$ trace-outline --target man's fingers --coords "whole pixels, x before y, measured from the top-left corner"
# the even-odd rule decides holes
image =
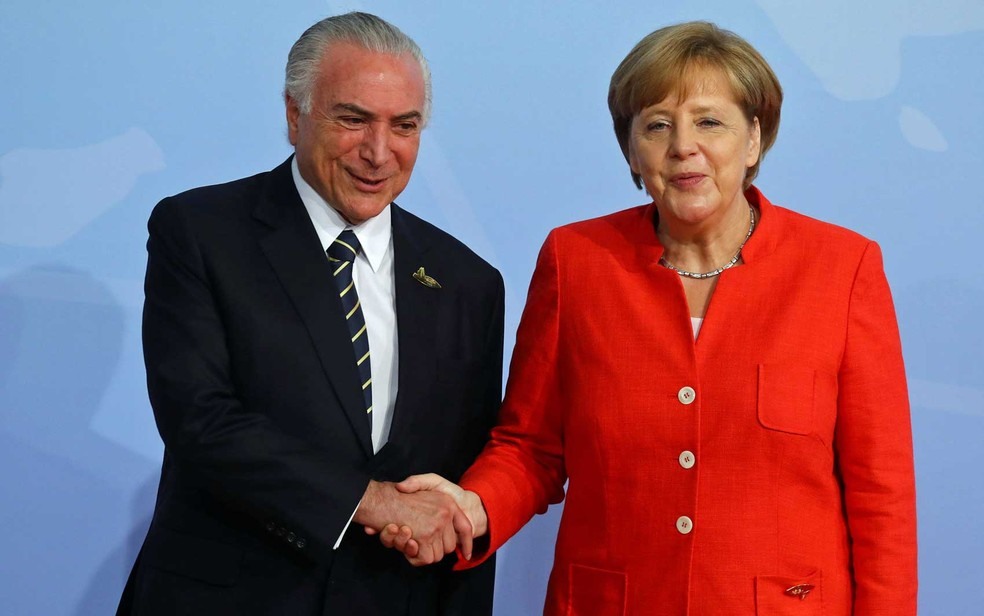
[[[405,555],[405,556],[412,557],[416,556],[418,548],[416,542],[412,540],[412,530],[406,526],[402,526],[394,539],[394,547]],[[411,554],[410,547],[411,543],[414,546]]]
[[[424,543],[419,546],[418,554],[415,560],[418,561],[412,564],[423,565],[431,564],[440,560],[435,558],[435,552],[433,543]]]
[[[389,524],[384,527],[380,533],[380,540],[383,545],[388,548],[394,547],[401,529],[395,524]]]
[[[456,530],[453,523],[453,517],[452,519],[452,523],[446,524],[442,530],[441,536],[443,547],[443,553],[441,556],[454,552],[457,546],[457,539]],[[456,509],[454,516],[459,515],[460,511]]]
[[[402,535],[398,538],[397,549],[408,558],[414,558],[418,556],[420,552],[420,547],[417,541],[411,538]]]

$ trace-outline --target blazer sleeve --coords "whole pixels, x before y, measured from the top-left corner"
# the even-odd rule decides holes
[[[175,473],[258,526],[286,538],[294,551],[316,557],[326,557],[362,496],[370,478],[369,470],[340,466],[309,443],[280,431],[268,418],[273,409],[250,409],[237,394],[236,378],[231,368],[226,329],[212,289],[200,246],[179,202],[165,199],[155,210],[149,222],[148,260],[143,318],[143,340],[149,395],[158,428]]]
[[[538,258],[516,340],[505,397],[499,419],[483,452],[462,478],[461,487],[476,492],[481,498],[488,516],[488,543],[475,553],[471,562],[459,561],[462,567],[474,566],[500,547],[536,513],[544,513],[549,504],[560,502],[564,496],[563,487],[567,477],[564,463],[562,405],[558,395],[558,353],[560,322],[560,280],[555,231],[547,238]]]
[[[838,414],[835,443],[839,469],[842,476],[855,586],[854,614],[889,614],[903,616],[916,614],[917,574],[915,494],[909,406],[899,335],[891,295],[883,270],[880,250],[875,243],[868,243],[858,267],[851,294],[844,352],[839,374]]]

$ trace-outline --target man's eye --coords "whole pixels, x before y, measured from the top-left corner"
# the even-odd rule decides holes
[[[365,119],[357,116],[344,116],[340,118],[341,122],[347,125],[354,126],[359,126],[365,123]]]
[[[417,131],[418,127],[416,123],[410,122],[403,122],[395,125],[395,129],[399,134],[408,135],[412,134]]]

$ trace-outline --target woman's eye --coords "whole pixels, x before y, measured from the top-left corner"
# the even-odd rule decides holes
[[[699,125],[705,127],[714,127],[722,125],[720,122],[712,118],[705,118],[699,121]]]
[[[647,130],[654,132],[660,132],[666,130],[669,126],[668,122],[662,121],[656,121],[650,122],[647,126]]]

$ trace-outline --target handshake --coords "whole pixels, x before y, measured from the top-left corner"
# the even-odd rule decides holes
[[[398,484],[371,481],[353,520],[364,526],[366,534],[378,535],[383,545],[401,551],[411,564],[418,566],[436,563],[459,546],[465,559],[471,560],[473,540],[487,533],[487,516],[480,498],[475,492],[468,491],[436,474],[413,475]]]

